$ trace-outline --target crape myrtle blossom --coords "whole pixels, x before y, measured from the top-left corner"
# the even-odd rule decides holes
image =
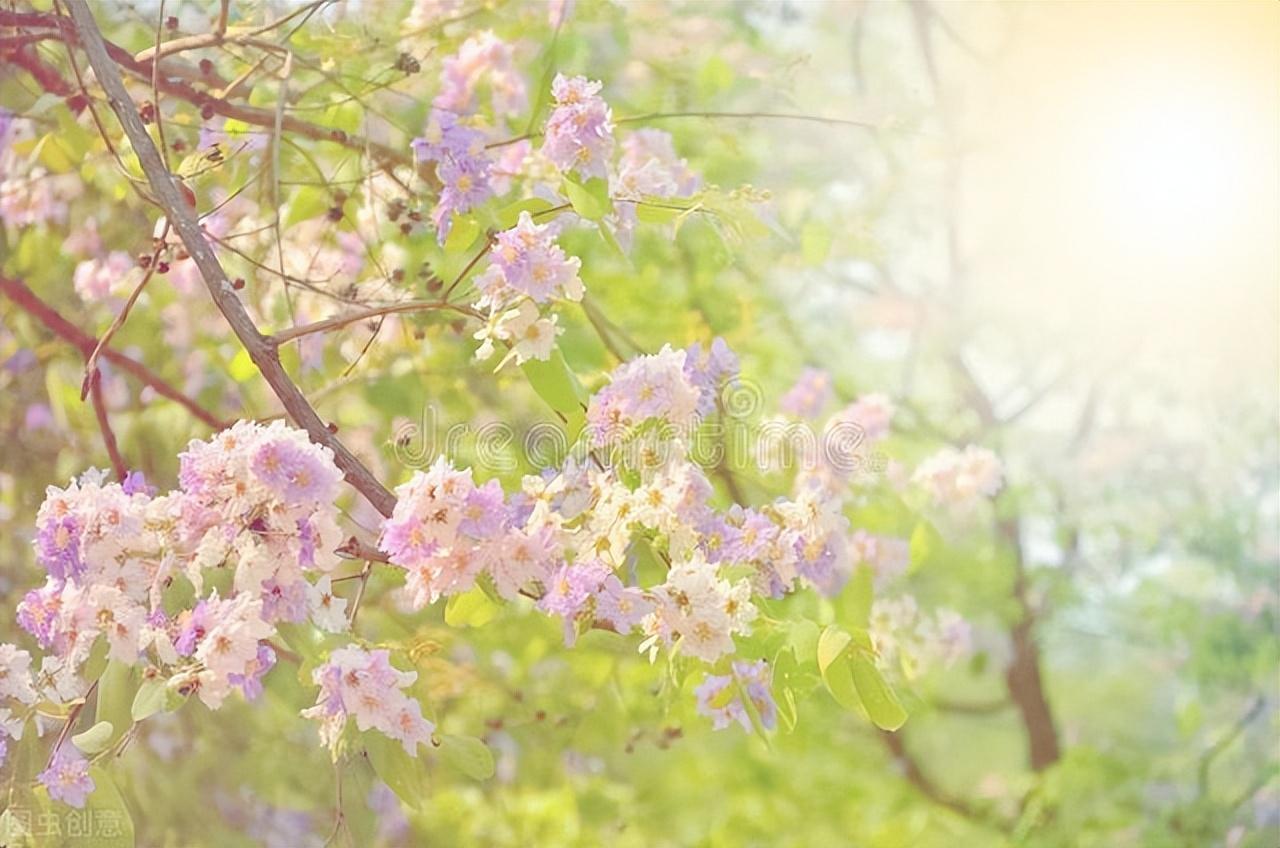
[[[46,789],[50,797],[76,808],[83,808],[89,796],[95,789],[95,784],[89,773],[89,763],[71,744],[63,744],[55,753],[46,769],[39,774],[37,779]]]
[[[763,729],[772,731],[777,725],[777,709],[770,687],[770,675],[768,664],[763,660],[751,661],[733,661],[730,675],[709,675],[695,690],[698,713],[711,719],[715,730],[725,729],[736,721],[748,734],[753,731],[753,723],[743,695],[750,702]]]
[[[555,103],[544,127],[542,153],[563,171],[574,171],[586,178],[604,178],[608,176],[609,160],[614,149],[613,126],[611,109],[599,95],[603,84],[581,76],[569,77],[557,73],[552,85],[552,92]]]
[[[886,668],[898,668],[906,679],[917,678],[927,667],[935,665],[950,666],[972,652],[972,632],[970,624],[955,611],[940,608],[932,616],[921,610],[914,597],[905,594],[894,597],[877,598],[872,605],[869,623],[869,632],[879,657],[879,662]]]
[[[469,114],[475,111],[477,89],[482,85],[487,85],[490,91],[492,112],[497,117],[511,117],[521,113],[529,106],[525,80],[514,65],[515,47],[499,38],[490,29],[470,36],[459,48],[458,52],[444,59],[441,76],[441,89],[432,102],[437,109],[459,114]]]
[[[589,454],[527,477],[510,493],[441,457],[397,488],[393,514],[382,521],[377,545],[389,564],[404,571],[404,594],[414,609],[478,588],[511,601],[531,598],[540,612],[561,619],[567,643],[592,626],[635,635],[641,653],[693,658],[715,669],[698,690],[699,710],[717,724],[775,726],[769,667],[742,646],[758,619],[760,601],[808,588],[836,594],[860,563],[873,568],[880,583],[905,569],[910,550],[902,541],[852,530],[844,511],[858,494],[852,486],[815,485],[811,468],[797,474],[791,495],[768,503],[719,505],[709,474],[690,459],[687,441],[692,430],[718,409],[722,389],[738,378],[739,361],[722,339],[624,361],[586,404]],[[351,630],[347,600],[335,594],[330,574],[339,562],[338,500],[343,482],[331,452],[285,424],[239,422],[206,440],[193,440],[179,458],[178,489],[161,493],[136,473],[117,483],[92,470],[62,488],[50,487],[37,516],[34,550],[48,577],[19,604],[17,621],[48,652],[34,678],[28,654],[0,645],[0,741],[17,737],[37,695],[64,703],[84,696],[88,686],[79,676],[91,653],[128,666],[143,663],[173,691],[219,709],[231,695],[257,699],[277,658],[278,625],[303,622],[335,634]],[[336,749],[349,720],[400,741],[411,756],[434,730],[408,689],[417,676],[394,668],[387,650],[338,647],[312,673],[319,697],[303,715],[318,720],[324,744]],[[952,612],[923,615],[909,597],[876,600],[868,630],[880,656],[911,675],[926,662],[953,662],[968,652],[969,625]],[[549,241],[550,233],[525,216],[506,240],[497,240],[493,262],[526,315],[538,321],[535,293],[548,291],[538,263],[578,268]],[[955,489],[991,490],[992,456],[973,447],[938,464],[929,480],[944,478]],[[893,408],[882,396],[866,395],[834,416],[878,441],[887,437]],[[76,756],[70,750],[46,772],[48,786],[73,802],[87,792]],[[650,439],[636,462],[605,462],[596,448],[637,433]],[[568,293],[563,280],[551,284],[556,295]]]
[[[713,662],[734,650],[733,635],[738,634],[748,635],[757,610],[750,600],[752,586],[744,579],[732,583],[720,576],[717,566],[707,562],[699,552],[686,561],[672,564],[664,583],[654,590],[657,608],[644,619],[642,626],[648,637],[640,649],[654,652],[659,644],[673,646],[678,643],[682,652],[707,662]]]
[[[622,152],[615,171],[610,178],[610,194],[615,200],[613,214],[607,219],[622,246],[629,250],[637,220],[636,205],[650,198],[686,198],[696,193],[701,186],[701,178],[689,168],[686,160],[678,158],[670,134],[656,129],[642,129],[626,135],[621,144]]]
[[[37,701],[38,694],[34,686],[31,671],[31,657],[29,653],[11,644],[0,644],[0,767],[4,762],[9,739],[21,740],[25,721],[24,716]]]
[[[485,135],[465,122],[457,113],[444,109],[432,108],[423,136],[414,139],[411,144],[418,162],[436,162],[436,174],[442,185],[438,200],[432,212],[432,219],[439,243],[443,244],[448,236],[454,214],[466,212],[491,197],[493,193],[490,183],[491,164],[485,149]]]
[[[825,370],[809,367],[805,367],[791,388],[784,394],[779,403],[779,407],[785,414],[800,418],[816,418],[831,400],[834,394],[830,375]]]
[[[969,509],[982,499],[994,497],[1003,484],[1003,466],[994,453],[984,448],[970,445],[961,450],[947,447],[923,461],[912,475],[912,482],[924,491],[934,505],[948,506],[960,511]]]
[[[366,651],[355,646],[333,650],[327,662],[315,669],[312,676],[320,691],[316,705],[301,712],[304,717],[319,721],[321,739],[331,750],[335,749],[349,718],[353,718],[359,731],[374,729],[400,742],[409,756],[415,756],[419,744],[430,742],[435,725],[422,717],[420,704],[402,691],[417,679],[416,672],[402,672],[391,665],[389,652],[385,650]]]
[[[73,277],[73,285],[77,294],[86,302],[92,302],[104,300],[113,293],[122,289],[125,279],[136,266],[134,259],[122,251],[112,251],[104,256],[84,260],[77,264]]]
[[[668,431],[687,439],[697,420],[702,393],[686,372],[687,352],[664,346],[658,353],[636,357],[620,366],[610,375],[610,383],[592,397],[588,406],[587,419],[594,445],[601,446],[618,441],[630,434],[636,426],[648,421],[657,421]]]
[[[499,368],[514,357],[518,365],[529,359],[548,359],[560,330],[557,316],[544,317],[537,306],[557,297],[579,302],[584,294],[584,287],[579,277],[580,259],[566,255],[555,239],[555,228],[549,224],[537,225],[527,211],[521,213],[517,225],[495,236],[489,267],[475,280],[481,296],[474,306],[488,311],[488,322],[473,336],[482,343],[475,356],[482,361],[495,352],[495,341],[506,343],[511,349],[499,364]]]

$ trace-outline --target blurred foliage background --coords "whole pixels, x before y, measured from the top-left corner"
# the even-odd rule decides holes
[[[841,400],[881,390],[899,405],[889,455],[913,462],[941,443],[987,445],[1005,460],[1009,482],[991,511],[917,545],[905,585],[925,607],[952,606],[976,627],[972,659],[903,684],[909,723],[890,738],[816,690],[800,703],[797,727],[764,740],[732,730],[716,733],[627,640],[597,632],[565,650],[557,622],[511,607],[479,627],[447,626],[438,607],[410,617],[395,607],[392,579],[376,573],[360,620],[369,637],[412,645],[423,695],[444,731],[482,736],[498,758],[495,777],[479,782],[430,762],[420,810],[402,809],[365,768],[337,775],[355,845],[1274,846],[1280,839],[1277,725],[1278,529],[1276,170],[1276,7],[1213,4],[575,3],[558,28],[547,4],[352,0],[319,7],[268,38],[289,36],[290,66],[249,44],[184,53],[198,88],[203,57],[226,82],[256,67],[228,98],[405,149],[424,122],[441,60],[478,29],[512,40],[535,97],[556,69],[601,79],[615,116],[707,112],[757,114],[654,121],[738,217],[691,216],[677,230],[641,227],[626,257],[588,230],[566,232],[596,311],[566,310],[561,348],[574,371],[593,389],[617,361],[610,344],[652,349],[724,336],[770,408],[806,365],[830,370]],[[450,280],[465,261],[390,214],[430,208],[421,185],[372,188],[369,156],[294,133],[270,147],[265,131],[170,95],[161,99],[172,161],[205,209],[238,191],[268,225],[279,208],[287,258],[273,257],[274,241],[226,242],[219,254],[267,327],[330,315],[330,300],[281,276],[308,278],[364,209],[385,236],[356,248],[362,269],[326,271],[325,291],[425,293],[431,275]],[[280,666],[261,702],[158,716],[113,768],[143,845],[314,845],[331,836],[336,772],[299,712],[314,694]],[[519,373],[473,365],[470,330],[429,313],[360,326],[285,362],[317,408],[389,485],[407,479],[406,451],[433,456],[439,445],[401,442],[406,424],[549,421],[552,415]],[[90,120],[32,68],[74,85],[76,72],[58,40],[5,45],[0,104],[34,122],[41,164],[70,211],[62,220],[0,230],[0,267],[91,337],[111,323],[121,296],[87,300],[74,287],[78,235],[93,226],[107,250],[148,253],[156,214],[133,194]],[[11,610],[37,578],[30,529],[45,488],[106,461],[92,409],[78,398],[83,355],[9,298],[0,300],[0,624],[6,641],[23,642]],[[220,419],[279,415],[278,407],[199,286],[151,285],[113,344],[185,390]],[[103,384],[122,453],[154,481],[173,481],[178,451],[210,427],[107,364]],[[1202,160],[1185,143],[1151,182],[1130,185],[1097,154],[1128,143],[1141,163],[1207,126],[1228,128]],[[155,42],[160,4],[121,1],[94,7],[105,36],[136,54]],[[210,31],[218,5],[168,0],[174,36]],[[1166,105],[1135,141],[1106,122],[1152,103]],[[295,7],[234,0],[231,24],[260,24]],[[749,500],[777,495],[778,480],[738,467]],[[886,532],[912,532],[870,506],[853,519]],[[1240,163],[1196,194],[1196,175],[1219,159]],[[865,127],[758,116],[760,112],[851,119]],[[1134,76],[1154,66],[1171,80],[1145,89]],[[372,528],[376,518],[352,498],[351,521]],[[455,451],[460,465],[475,462],[465,438]],[[1207,92],[1179,80],[1219,79]]]

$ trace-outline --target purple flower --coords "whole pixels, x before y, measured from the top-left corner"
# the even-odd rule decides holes
[[[595,619],[611,626],[620,634],[630,633],[649,613],[654,611],[656,605],[640,588],[624,586],[615,575],[609,574],[596,596]]]
[[[51,798],[61,801],[73,807],[83,808],[88,797],[95,790],[95,784],[89,774],[89,764],[81,754],[72,747],[63,745],[54,755],[48,767],[38,775],[39,782],[46,787]]]
[[[607,177],[609,160],[614,146],[613,127],[610,108],[598,94],[602,87],[602,83],[579,76],[568,78],[558,73],[551,88],[556,104],[545,125],[542,153],[562,170],[574,170],[586,177]]]
[[[443,244],[449,233],[453,214],[467,211],[491,197],[493,192],[490,182],[491,163],[485,152],[483,134],[459,122],[456,115],[449,111],[432,108],[425,135],[414,139],[411,144],[418,162],[436,162],[436,173],[442,184],[441,192],[432,214],[439,243]]]
[[[736,379],[739,373],[739,360],[723,339],[717,336],[704,352],[701,343],[696,342],[687,349],[684,370],[685,377],[699,390],[698,414],[705,417],[715,409],[722,387]]]
[[[246,700],[252,701],[261,695],[263,691],[262,677],[276,664],[277,658],[275,651],[265,643],[259,643],[255,660],[250,663],[245,674],[230,674],[227,679],[231,685],[240,687]]]
[[[61,605],[62,582],[49,578],[43,587],[28,591],[17,608],[17,621],[21,627],[35,638],[42,648],[48,649],[56,641],[58,616]]]
[[[506,519],[506,508],[503,490],[498,480],[490,480],[468,493],[467,500],[463,510],[463,518],[459,525],[459,532],[476,539],[489,539],[504,527]]]
[[[289,622],[303,621],[308,615],[308,606],[306,588],[306,581],[300,579],[283,585],[273,577],[263,583],[262,600],[263,605],[262,614],[263,619],[272,623],[284,621]]]
[[[762,727],[768,731],[776,727],[777,719],[776,704],[769,688],[769,672],[767,664],[763,659],[754,662],[736,661],[732,663],[732,675],[709,675],[695,691],[698,712],[712,719],[714,730],[724,729],[736,721],[747,733],[752,731],[752,721],[742,699],[744,692],[754,708]]]
[[[542,303],[559,294],[576,301],[582,299],[583,287],[578,275],[581,263],[577,257],[567,257],[556,241],[550,224],[539,225],[534,223],[529,212],[522,212],[516,226],[497,235],[493,251],[493,265],[501,270],[503,283],[510,288],[528,295],[536,302]]]
[[[269,441],[259,448],[253,459],[253,471],[284,500],[291,503],[316,502],[324,500],[333,480],[332,468],[327,468],[316,455],[288,441]]]
[[[439,547],[438,543],[429,536],[422,519],[414,514],[401,519],[392,519],[385,522],[383,532],[379,542],[379,547],[393,563],[408,568],[423,564]]]
[[[832,382],[828,373],[822,369],[804,368],[796,382],[780,400],[780,408],[786,414],[798,417],[812,418],[817,416],[833,397]]]
[[[585,610],[590,599],[599,589],[609,572],[607,566],[595,560],[565,565],[561,567],[551,576],[547,590],[538,605],[545,611],[572,620]]]
[[[829,539],[809,540],[798,538],[795,543],[795,549],[797,556],[797,569],[800,575],[810,581],[819,592],[828,597],[834,597],[844,585],[850,575],[847,570],[840,569],[838,565],[839,559]]]
[[[135,470],[128,473],[122,483],[122,489],[126,495],[143,494],[151,497],[156,494],[156,488],[148,485],[144,474],[140,471]]]
[[[181,623],[178,636],[175,640],[174,645],[179,655],[186,656],[193,654],[199,642],[213,625],[210,616],[209,606],[206,601],[200,600],[191,611],[184,612],[178,619]]]
[[[72,515],[64,515],[39,528],[36,539],[37,555],[51,577],[60,580],[77,580],[86,568],[80,558],[79,544],[80,530],[79,522]]]
[[[53,429],[55,422],[53,414],[49,406],[43,403],[36,403],[28,405],[24,414],[24,429],[31,431],[42,429]]]

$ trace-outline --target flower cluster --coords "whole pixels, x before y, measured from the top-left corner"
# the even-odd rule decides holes
[[[592,397],[588,407],[587,418],[595,445],[604,445],[618,442],[640,424],[650,421],[657,421],[674,434],[686,438],[696,422],[703,393],[686,372],[687,353],[665,346],[656,354],[637,357],[618,367],[610,376],[610,383]]]
[[[328,449],[312,444],[304,433],[277,422],[267,426],[241,421],[208,441],[193,441],[180,457],[180,489],[158,496],[136,472],[120,483],[107,482],[102,472],[89,472],[62,489],[51,487],[37,515],[35,550],[48,575],[45,585],[26,594],[18,609],[18,623],[49,651],[41,671],[53,681],[54,695],[72,697],[84,691],[77,674],[97,644],[105,643],[107,658],[130,666],[143,659],[163,669],[174,687],[217,709],[234,689],[251,698],[261,691],[261,678],[276,661],[268,642],[277,622],[311,620],[325,629],[345,629],[341,599],[334,599],[325,577],[313,584],[306,573],[329,571],[338,561],[334,551],[340,539],[335,502],[341,477]],[[205,579],[218,572],[228,574],[229,592],[204,592]],[[191,604],[174,609],[175,580],[197,596]]]
[[[830,375],[824,370],[810,367],[806,367],[793,385],[782,397],[779,403],[780,409],[788,415],[800,418],[816,418],[831,400],[834,394]]]
[[[392,562],[408,570],[407,587],[416,606],[434,602],[439,597],[469,590],[482,573],[489,577],[503,597],[514,598],[525,588],[542,584],[559,553],[551,530],[508,505],[496,480],[476,487],[469,470],[458,471],[442,456],[427,472],[419,472],[396,490],[398,501],[393,515],[385,522],[379,544]]]
[[[320,688],[316,705],[301,712],[304,717],[320,721],[321,739],[332,749],[336,747],[349,717],[353,718],[359,731],[374,729],[400,742],[410,756],[416,755],[418,745],[430,741],[435,726],[422,716],[420,704],[402,691],[416,680],[417,673],[400,671],[391,665],[388,650],[367,651],[353,647],[332,650],[327,662],[313,671],[313,680]]]
[[[658,586],[653,593],[658,607],[644,619],[642,626],[648,637],[643,647],[653,650],[659,643],[676,647],[688,655],[710,662],[734,651],[733,635],[750,633],[750,626],[758,613],[751,601],[751,584],[743,578],[732,583],[720,575],[720,570],[697,552],[686,561],[672,564],[664,583]]]
[[[948,447],[928,458],[915,469],[912,481],[923,489],[935,505],[950,506],[960,511],[972,508],[980,499],[994,497],[1003,484],[1003,466],[994,453],[984,448],[970,445],[962,450]]]
[[[432,220],[437,232],[438,242],[443,244],[450,232],[454,214],[468,211],[494,195],[490,181],[491,163],[484,149],[484,134],[462,122],[455,113],[437,108],[432,110],[423,136],[415,139],[412,144],[417,160],[424,162],[434,162],[436,174],[442,186],[438,200],[432,211]]]
[[[558,73],[551,86],[555,104],[544,128],[544,138],[541,152],[557,167],[564,171],[574,170],[584,177],[606,178],[614,145],[612,115],[611,109],[599,95],[603,84],[578,76],[570,78]]]
[[[23,732],[24,714],[36,701],[38,696],[32,682],[30,654],[10,644],[0,644],[0,765],[3,765],[7,753],[8,739],[20,740]]]
[[[872,606],[869,624],[869,632],[882,663],[889,668],[897,667],[908,680],[916,677],[928,666],[938,664],[949,666],[972,652],[972,632],[970,624],[955,611],[940,608],[932,615],[925,613],[910,594],[877,599]]]
[[[476,108],[476,91],[484,84],[489,88],[493,113],[497,116],[514,116],[524,111],[529,106],[525,81],[515,66],[515,48],[495,35],[490,29],[470,36],[459,48],[458,52],[444,59],[441,75],[441,90],[432,101],[436,109],[460,115],[473,113]]]
[[[767,663],[763,659],[752,662],[734,661],[731,665],[731,673],[726,675],[708,675],[695,691],[698,712],[712,720],[714,729],[723,729],[736,722],[749,734],[753,729],[751,710],[755,713],[763,729],[770,730],[777,725],[777,708],[770,689],[770,675]]]

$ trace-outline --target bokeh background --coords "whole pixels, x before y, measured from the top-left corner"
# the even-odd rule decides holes
[[[1272,846],[1280,843],[1278,643],[1280,542],[1280,7],[1270,3],[586,2],[576,3],[557,35],[540,3],[433,4],[351,0],[326,8],[293,37],[297,53],[371,85],[363,127],[393,143],[422,123],[439,59],[478,28],[518,42],[532,85],[544,62],[602,79],[616,116],[683,111],[799,114],[860,121],[862,126],[771,118],[689,118],[662,122],[693,169],[726,191],[751,185],[753,227],[736,230],[691,220],[676,237],[640,232],[629,261],[580,233],[566,235],[602,316],[647,350],[720,334],[737,350],[768,407],[810,366],[828,370],[841,400],[883,391],[899,406],[889,454],[913,460],[940,444],[985,444],[1004,459],[1008,484],[989,512],[941,530],[899,585],[926,607],[954,607],[974,626],[971,656],[904,683],[910,722],[891,740],[817,691],[800,705],[797,728],[765,741],[733,730],[715,733],[687,699],[655,695],[659,676],[633,648],[594,633],[565,651],[556,622],[512,611],[477,629],[446,628],[437,610],[412,619],[395,610],[394,586],[372,583],[366,627],[417,645],[430,697],[457,727],[479,727],[498,758],[497,777],[483,784],[435,772],[421,810],[408,816],[384,793],[353,785],[346,794],[362,845]],[[278,673],[265,703],[183,712],[154,721],[119,765],[142,845],[314,845],[330,835],[334,786],[327,755],[296,716],[312,692]],[[443,423],[546,420],[547,413],[527,384],[470,364],[469,336],[441,322],[390,319],[375,334],[363,326],[292,366],[317,406],[388,482],[406,478],[395,437],[430,407]],[[23,641],[11,609],[39,577],[29,543],[42,490],[105,460],[92,411],[79,402],[80,355],[7,299],[0,303],[0,624],[4,641]],[[120,296],[89,298],[72,283],[80,256],[66,242],[92,225],[110,249],[142,253],[155,223],[97,150],[57,179],[84,182],[61,222],[3,226],[0,265],[92,336],[110,323]],[[279,412],[204,298],[153,286],[116,342],[228,418]],[[181,446],[209,429],[108,370],[105,387],[122,450],[154,480],[172,481]],[[0,104],[70,138],[93,124],[64,125],[26,72],[0,66]],[[142,51],[154,36],[156,4],[119,2],[94,7],[107,37]],[[614,364],[586,315],[565,316],[565,356],[592,386]],[[340,120],[327,90],[303,66],[290,108],[315,120]],[[249,149],[196,185],[216,193],[253,174],[262,157]],[[407,269],[408,286],[429,250],[415,236],[371,254]],[[265,315],[279,314],[283,288],[244,261],[250,294]],[[300,157],[286,155],[280,184],[293,204],[312,173]],[[208,4],[167,2],[185,32],[209,28]],[[173,107],[172,132],[228,131]],[[275,18],[283,4],[234,3],[246,22]],[[304,221],[289,235],[299,248],[335,238]],[[757,501],[769,498],[774,479],[741,468]],[[422,61],[421,75],[389,75],[402,49]],[[69,75],[65,50],[42,43],[39,56]],[[326,159],[335,186],[362,174]],[[260,180],[244,196],[270,205],[273,186]],[[265,83],[251,96],[272,104],[280,90]],[[373,522],[352,503],[352,521]]]

